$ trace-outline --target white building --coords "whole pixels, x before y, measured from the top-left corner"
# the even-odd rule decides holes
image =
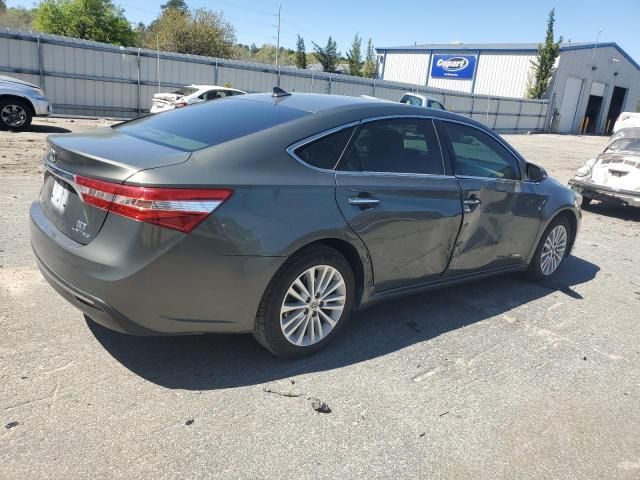
[[[525,98],[537,51],[537,44],[429,44],[413,46],[378,48],[378,75],[381,79],[473,94]],[[618,114],[623,111],[636,111],[640,97],[640,65],[615,43],[563,43],[561,51],[547,96],[551,101],[553,116],[550,120],[555,131],[566,132],[609,133]]]

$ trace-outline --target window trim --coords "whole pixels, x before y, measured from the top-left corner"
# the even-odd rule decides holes
[[[457,157],[453,149],[452,143],[445,129],[443,129],[450,152],[451,160],[454,176],[458,178],[496,180],[506,182],[522,182],[526,181],[525,177],[523,174],[523,168],[526,167],[526,163],[502,140],[491,132],[472,124],[457,120],[440,118],[439,121],[459,124],[474,128],[487,135],[501,145],[516,161],[518,168],[518,179],[506,179],[495,177],[460,175],[455,175],[455,161]]]
[[[523,159],[507,144],[491,131],[462,120],[443,118],[438,115],[430,114],[394,114],[369,117],[344,124],[304,138],[292,144],[285,149],[290,156],[302,165],[312,170],[324,173],[337,173],[350,175],[403,176],[450,178],[474,178],[514,182],[517,181],[522,182],[526,181],[522,174],[527,162]],[[337,170],[346,150],[358,129],[355,128],[332,169],[324,169],[309,164],[297,156],[294,152],[297,148],[347,128],[358,127],[362,124],[385,119],[423,119],[432,121],[438,140],[445,174],[429,174],[402,172],[347,171]],[[455,158],[449,148],[451,143],[447,136],[444,140],[440,130],[442,121],[460,124],[474,128],[488,135],[505,148],[516,160],[519,166],[520,179],[516,180],[491,177],[471,177],[455,176]],[[446,140],[447,148],[443,145]]]
[[[338,165],[346,149],[350,143],[357,128],[353,130],[334,165],[331,169],[326,169],[314,166],[302,160],[299,156],[295,154],[295,150],[322,138],[346,129],[358,126],[362,121],[354,121],[316,134],[298,141],[286,148],[286,152],[297,161],[304,166],[313,170],[324,173],[335,173],[336,166]]]

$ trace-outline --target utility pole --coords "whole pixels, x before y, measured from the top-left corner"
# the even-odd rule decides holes
[[[157,73],[158,89],[158,93],[160,93],[161,86],[160,77],[160,61],[159,42],[159,38],[158,34],[156,34],[157,52]]]
[[[280,37],[281,17],[281,3],[279,6],[277,17],[278,17],[277,34],[276,58],[275,61],[277,67],[279,64],[279,57]]]

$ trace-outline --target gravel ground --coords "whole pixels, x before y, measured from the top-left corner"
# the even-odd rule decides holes
[[[274,359],[247,335],[164,338],[130,338],[84,322],[82,316],[51,289],[37,272],[29,247],[27,208],[39,189],[45,134],[65,129],[82,131],[105,121],[37,120],[34,133],[0,133],[0,408],[0,479],[14,479],[325,478],[561,478],[565,479],[640,478],[640,247],[640,212],[594,205],[585,215],[576,249],[553,282],[543,285],[532,284],[519,275],[509,275],[390,302],[357,314],[338,340],[317,356],[294,362]],[[606,142],[602,137],[534,135],[506,137],[529,160],[539,163],[563,182]],[[317,413],[311,406],[315,398],[327,403],[332,413]]]

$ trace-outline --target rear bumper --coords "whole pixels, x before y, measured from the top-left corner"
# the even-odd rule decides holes
[[[63,297],[93,320],[110,329],[133,335],[153,335],[252,332],[256,313],[264,291],[271,278],[284,261],[285,257],[234,256],[212,253],[210,238],[196,230],[189,235],[130,220],[114,215],[108,215],[100,232],[90,244],[84,246],[74,242],[57,230],[44,214],[38,199],[30,209],[32,247],[43,276]]]
[[[640,192],[621,190],[611,188],[577,180],[571,179],[569,182],[570,187],[575,191],[587,198],[608,202],[632,206],[636,207],[640,207]]]

